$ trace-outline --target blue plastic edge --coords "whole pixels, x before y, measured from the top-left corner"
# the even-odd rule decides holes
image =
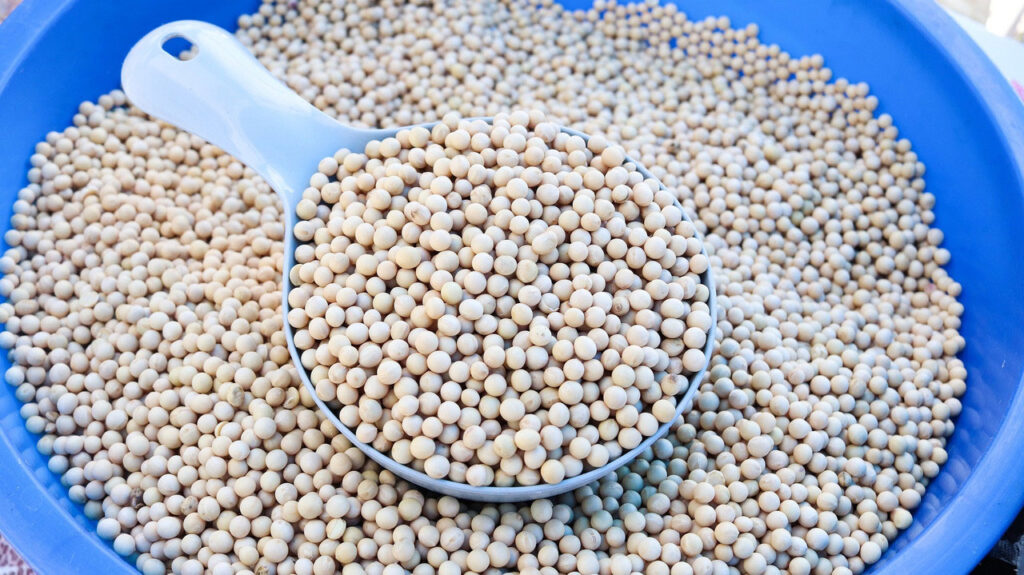
[[[67,494],[60,500],[43,483],[49,470],[29,468],[25,463],[33,458],[24,458],[5,432],[0,434],[0,493],[5,494],[0,501],[0,531],[29,564],[41,575],[48,573],[40,567],[52,564],[54,557],[60,557],[71,573],[75,571],[75,561],[87,557],[90,565],[97,557],[111,573],[138,574],[137,570],[117,554],[80,520],[71,516],[66,508]],[[57,0],[50,2],[28,0],[18,7],[0,27],[0,93],[4,90],[22,62],[49,28],[63,16],[76,0]],[[1,414],[6,425],[21,423],[17,408]],[[5,394],[1,401],[4,407],[16,404],[12,394]],[[2,218],[9,219],[10,207],[4,207]]]
[[[36,438],[27,432],[19,412],[20,404],[14,396],[14,389],[0,380],[0,467],[0,532],[38,574],[67,573],[139,575],[132,559],[119,556],[107,541],[102,540],[95,532],[95,522],[86,518],[82,512],[82,506],[71,501],[66,488],[61,487],[58,477],[46,468],[46,458],[35,449]],[[75,0],[25,0],[0,26],[0,96],[30,58],[52,27],[82,9],[82,2]],[[113,12],[134,9],[153,11],[147,17],[154,27],[190,10],[225,13],[223,6],[212,10],[201,0],[184,0],[176,6],[168,2],[138,4],[116,0],[105,0],[88,6],[91,15],[108,27],[118,26]],[[24,184],[32,144],[13,149],[0,120],[0,149],[17,154],[24,168],[16,174],[0,173],[0,187],[15,182],[11,196]],[[37,141],[45,138],[46,130],[63,129],[77,110],[73,104],[61,112],[67,116],[64,124],[49,125],[38,133]],[[0,205],[0,230],[8,230],[12,205],[7,203]],[[115,72],[108,87],[90,97],[95,98],[119,85]],[[0,356],[0,371],[5,371],[10,364],[5,351]],[[13,441],[6,430],[16,426],[22,428]],[[237,7],[226,11],[232,20],[241,12]],[[259,2],[253,1],[246,10],[254,10]],[[230,26],[221,13],[220,24]],[[78,54],[72,53],[68,59],[72,62]],[[119,70],[119,64],[110,70]]]
[[[889,553],[870,570],[892,573],[969,573],[996,543],[1024,505],[1024,459],[1021,455],[1024,436],[1007,416],[982,457],[950,503],[920,531],[902,545],[898,553]],[[937,3],[931,0],[903,0],[891,3],[953,66],[968,87],[988,106],[984,108],[1001,138],[1001,144],[1010,158],[1017,159],[1016,188],[1019,195],[1024,189],[1024,106],[1005,78],[981,49]],[[1024,414],[1024,377],[1021,377],[1007,414]],[[964,541],[963,534],[968,532],[977,534],[969,548],[953,545],[938,546],[925,544],[932,541]],[[988,513],[976,513],[980,507]]]

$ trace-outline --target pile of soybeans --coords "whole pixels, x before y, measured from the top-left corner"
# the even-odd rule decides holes
[[[628,451],[638,455],[642,442],[667,428],[682,407],[676,399],[707,366],[706,348],[712,324],[707,254],[673,193],[642,173],[619,145],[566,133],[539,113],[521,111],[487,120],[459,120],[452,112],[429,130],[422,126],[399,130],[394,137],[371,141],[362,153],[343,149],[322,161],[297,207],[295,266],[291,267],[288,317],[302,362],[321,401],[340,403],[339,420],[364,442],[436,480],[445,478],[479,487],[552,484],[613,462]]]
[[[710,367],[684,420],[627,468],[555,500],[481,506],[418,490],[372,464],[319,413],[290,362],[281,317],[284,215],[276,195],[248,169],[218,149],[140,113],[117,91],[81,105],[72,125],[37,144],[26,188],[19,192],[0,264],[0,317],[7,325],[0,338],[15,365],[4,376],[22,401],[26,426],[41,435],[38,447],[104,538],[148,575],[476,573],[722,575],[730,573],[857,574],[880,558],[912,513],[941,464],[965,388],[958,285],[941,268],[950,259],[932,222],[934,197],[924,191],[924,167],[864,85],[833,78],[820,56],[796,58],[759,39],[756,25],[733,29],[726,18],[691,21],[670,5],[596,3],[593,10],[570,12],[548,2],[265,2],[255,14],[240,17],[238,35],[269,69],[316,106],[348,123],[385,127],[522,110],[539,110],[549,120],[619,144],[675,194],[706,245],[717,291],[716,343]]]

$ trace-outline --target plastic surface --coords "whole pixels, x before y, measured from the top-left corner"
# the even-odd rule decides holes
[[[204,22],[184,20],[166,24],[146,34],[130,51],[122,66],[121,82],[131,102],[147,113],[193,133],[227,151],[260,174],[281,197],[285,209],[287,230],[296,224],[294,208],[321,158],[333,155],[339,149],[361,150],[371,140],[394,136],[400,129],[378,130],[359,129],[341,124],[314,107],[272,76],[231,34],[216,26]],[[377,463],[409,481],[433,491],[475,501],[496,502],[525,501],[556,496],[595,481],[631,461],[665,434],[691,404],[699,385],[690,385],[679,399],[674,417],[634,448],[601,467],[554,484],[511,487],[480,487],[431,477],[402,464],[357,439],[353,431],[340,421],[335,411],[319,399],[295,345],[292,327],[285,322],[284,328],[291,358],[311,396],[335,427]],[[286,232],[285,263],[282,284],[286,294],[291,289],[289,272],[294,265],[295,235]],[[709,305],[712,318],[716,315],[714,284],[710,272],[703,273],[702,280],[712,290]],[[190,46],[191,58],[180,60],[178,50],[167,47],[171,39]],[[715,338],[709,337],[703,351],[709,361]],[[700,382],[708,363],[690,379]],[[587,134],[564,128],[564,132],[587,139]],[[654,176],[627,157],[648,179]],[[283,313],[287,316],[289,307],[286,297],[283,302]],[[437,123],[429,123],[422,126],[431,128]]]
[[[275,78],[242,44],[223,28],[199,21],[184,20],[163,25],[142,37],[130,51],[121,68],[121,84],[129,99],[145,112],[215,144],[260,174],[282,198],[291,215],[320,160],[342,148],[361,150],[371,139],[392,136],[396,130],[368,130],[345,126],[317,109]],[[185,61],[167,51],[164,45],[177,38],[191,44],[193,56]]]
[[[937,216],[953,258],[950,273],[964,285],[964,334],[968,344],[963,356],[969,371],[968,390],[946,464],[926,494],[913,526],[899,537],[870,574],[967,573],[1013,519],[1024,498],[1024,433],[1024,394],[1019,392],[1024,361],[1024,308],[1019,300],[1024,279],[1024,240],[1018,231],[1024,216],[1022,163],[1024,159],[1024,113],[1008,85],[967,36],[930,0],[794,0],[784,3],[731,0],[678,2],[693,18],[726,13],[737,24],[758,22],[763,41],[777,43],[794,55],[822,53],[837,75],[866,82],[927,165],[928,190],[938,195]],[[182,18],[197,18],[231,28],[236,15],[256,9],[258,2],[181,0],[140,5],[126,0],[27,0],[0,28],[0,225],[6,229],[13,199],[24,184],[31,147],[49,131],[67,126],[78,102],[98,96],[117,86],[119,66],[132,43],[159,24]],[[35,450],[34,439],[24,429],[11,388],[0,385],[0,529],[41,573],[137,573],[91,531],[92,527]]]

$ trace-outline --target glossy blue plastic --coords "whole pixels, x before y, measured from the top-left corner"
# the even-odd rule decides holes
[[[962,300],[966,308],[962,333],[969,344],[963,355],[969,370],[968,391],[946,464],[923,500],[915,521],[870,573],[967,573],[997,539],[1024,501],[1024,394],[1020,393],[1024,355],[1024,287],[1024,239],[1018,230],[1024,218],[1024,108],[982,53],[931,0],[810,0],[767,2],[731,0],[679,2],[692,17],[726,14],[736,23],[758,22],[763,41],[777,43],[794,55],[821,53],[838,76],[866,82],[927,165],[928,189],[938,197],[937,218],[953,256],[950,273],[965,286]],[[121,61],[133,43],[158,24],[192,17],[232,28],[235,16],[258,5],[250,0],[213,2],[194,0],[138,3],[125,0],[27,0],[0,28],[0,224],[5,227],[16,192],[23,186],[33,143],[69,122],[77,104],[117,87]],[[41,573],[138,573],[100,541],[33,446],[36,440],[25,431],[11,387],[0,387],[0,529]]]

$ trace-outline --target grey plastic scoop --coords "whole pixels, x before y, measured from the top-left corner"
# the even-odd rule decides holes
[[[285,295],[290,291],[289,270],[293,267],[296,240],[291,232],[296,222],[295,208],[322,158],[333,155],[338,149],[362,150],[369,141],[394,136],[400,129],[380,130],[361,129],[343,125],[315,108],[271,75],[231,34],[216,26],[196,21],[178,21],[159,27],[142,38],[128,54],[122,68],[122,85],[131,102],[147,113],[190,132],[222,148],[261,175],[282,198],[286,215],[285,263],[282,284]],[[522,501],[554,496],[593,482],[632,460],[665,434],[689,407],[706,368],[690,377],[690,384],[680,399],[673,421],[662,425],[639,445],[603,466],[555,484],[503,487],[481,487],[434,478],[398,462],[357,439],[326,403],[319,399],[294,343],[291,326],[283,321],[290,353],[301,379],[321,410],[344,436],[378,464],[410,482],[439,493],[465,499],[490,502]],[[165,42],[180,37],[193,44],[194,57],[184,61],[164,49]],[[711,318],[716,318],[715,292],[709,270],[702,275],[702,282],[709,287]],[[714,337],[708,337],[704,355],[710,359]],[[647,179],[653,176],[637,163],[628,158]],[[587,135],[563,127],[564,132],[587,139]],[[287,297],[282,297],[285,317],[288,312]]]

